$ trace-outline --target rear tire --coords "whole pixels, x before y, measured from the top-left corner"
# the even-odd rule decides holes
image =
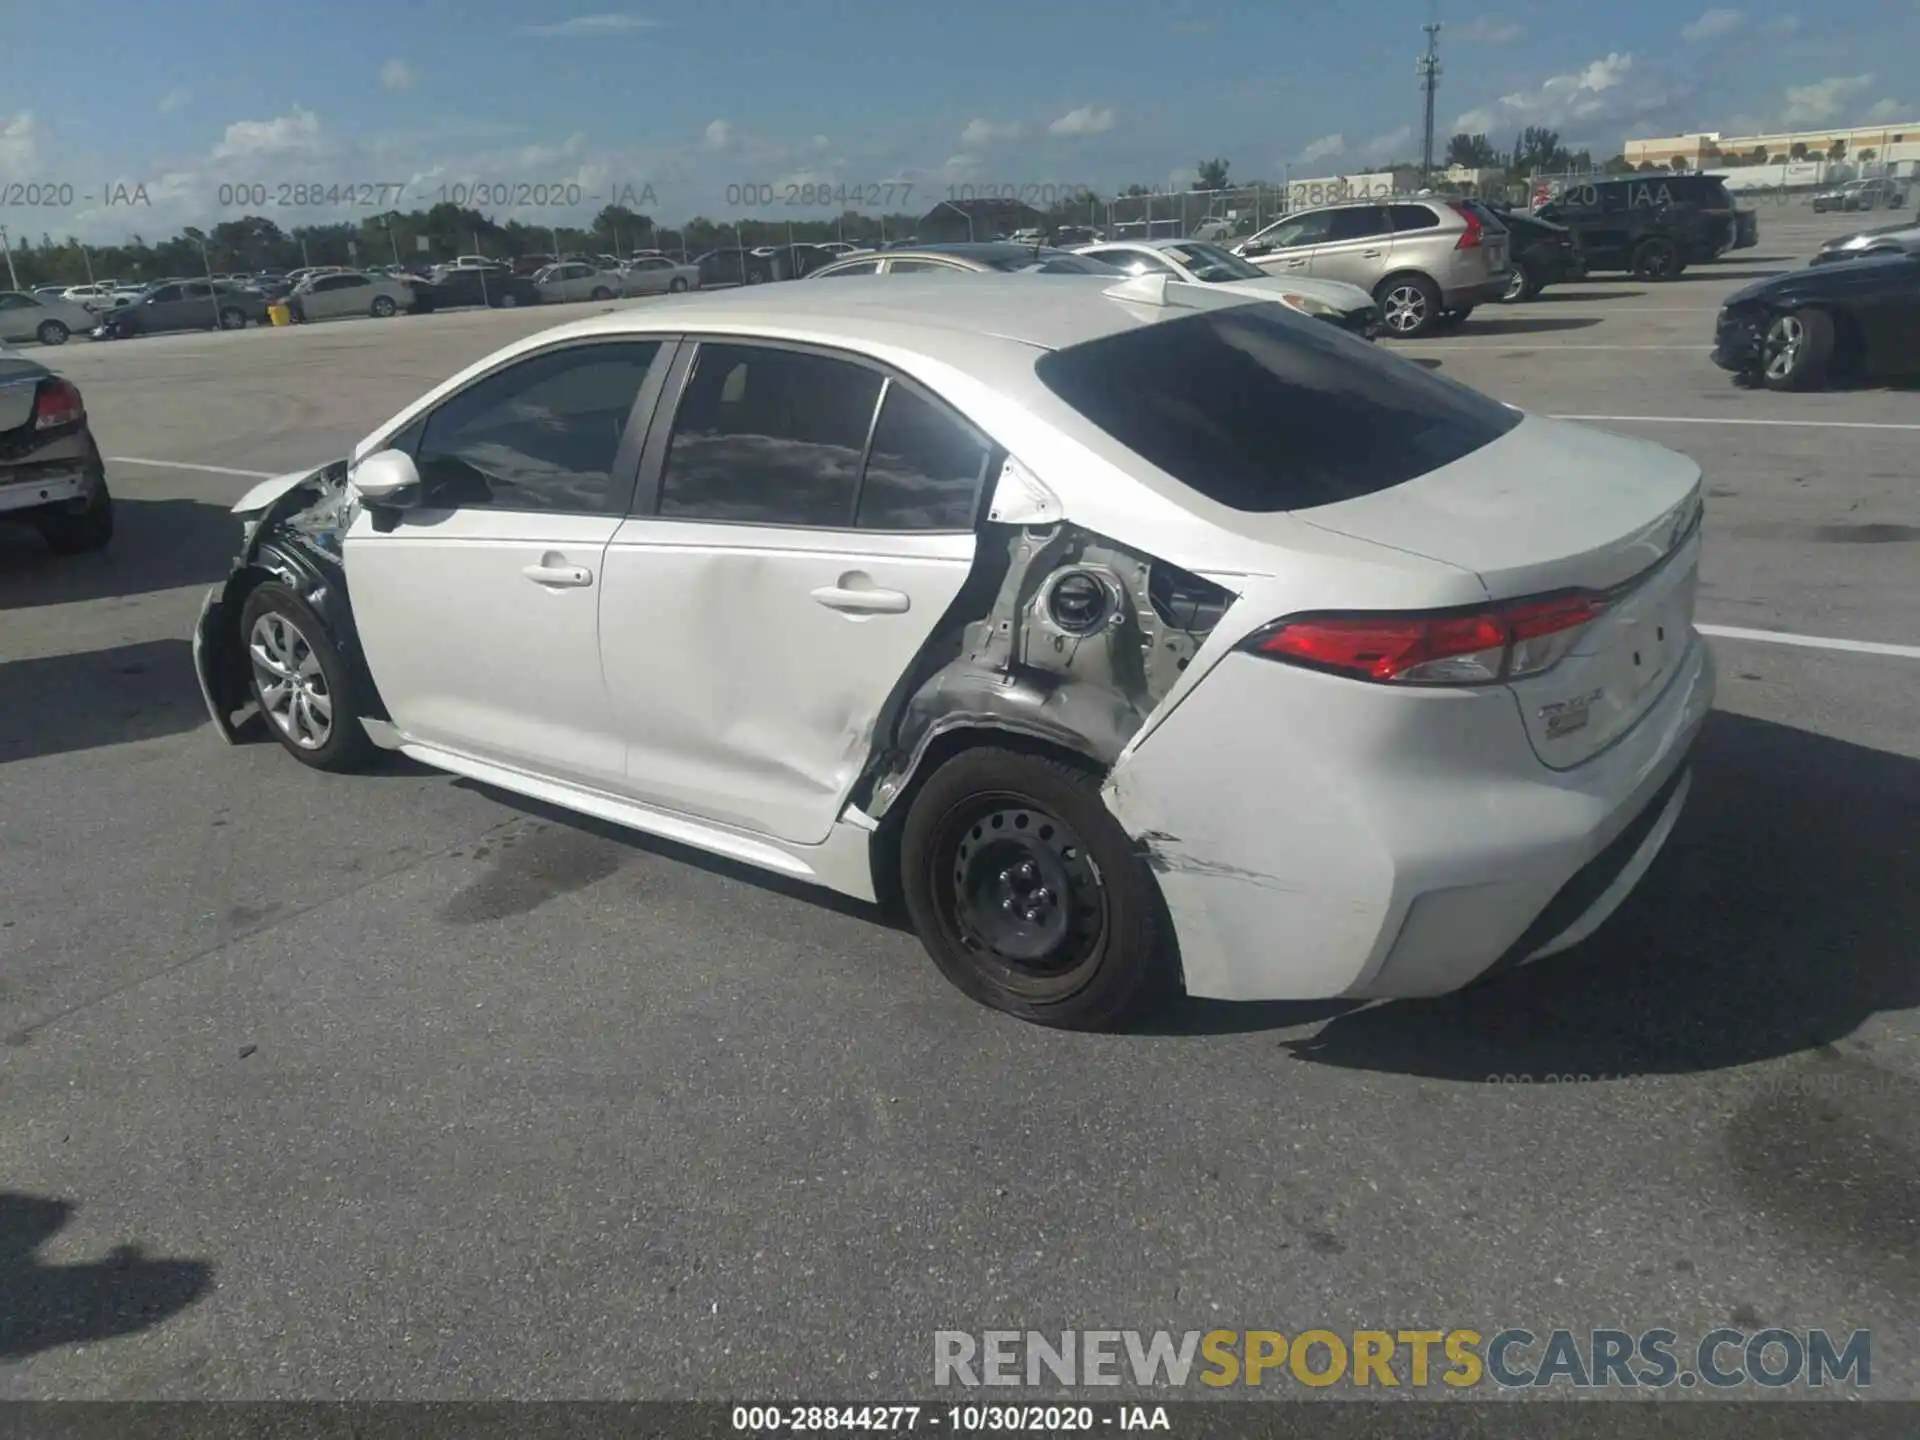
[[[598,302],[610,301],[614,297],[612,291],[604,287],[597,287],[591,293],[591,300]]]
[[[929,955],[953,985],[982,1004],[1039,1024],[1077,1030],[1118,1029],[1171,989],[1160,898],[1152,875],[1100,797],[1099,777],[1070,763],[1023,752],[985,746],[962,751],[930,775],[913,800],[901,834],[900,875],[905,906]]]
[[[250,691],[276,741],[299,762],[323,771],[346,772],[363,768],[376,751],[361,722],[358,678],[349,668],[316,614],[290,589],[273,581],[258,585],[248,597],[241,614],[239,641],[248,663]]]
[[[1656,237],[1642,241],[1632,254],[1631,272],[1636,279],[1653,283],[1661,283],[1677,278],[1685,267],[1677,247],[1671,240]]]
[[[390,296],[376,296],[371,305],[371,315],[375,318],[388,318],[394,315],[398,309],[396,303]]]
[[[36,527],[49,548],[59,554],[70,555],[102,550],[110,541],[113,533],[113,503],[104,475],[96,475],[96,488],[87,508],[80,512],[42,515],[36,522]]]
[[[1803,391],[1821,388],[1826,384],[1835,347],[1835,330],[1831,315],[1817,308],[1804,308],[1772,318],[1763,342],[1761,379],[1767,389],[1778,391]]]
[[[41,323],[36,332],[36,337],[42,345],[56,346],[65,344],[70,336],[70,328],[60,321],[50,319]]]
[[[687,280],[682,277],[675,277],[670,281],[669,288],[670,293],[683,293],[689,289]]]
[[[1415,339],[1432,332],[1439,323],[1442,301],[1438,287],[1424,275],[1401,275],[1387,278],[1375,288],[1374,297],[1381,308],[1382,333],[1400,339]]]

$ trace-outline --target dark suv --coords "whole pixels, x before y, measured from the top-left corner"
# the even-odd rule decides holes
[[[1599,178],[1567,185],[1561,193],[1534,210],[1534,216],[1570,229],[1589,272],[1624,271],[1649,282],[1675,279],[1688,265],[1709,262],[1734,248],[1741,236],[1735,203],[1723,180],[1712,176],[1638,175]]]

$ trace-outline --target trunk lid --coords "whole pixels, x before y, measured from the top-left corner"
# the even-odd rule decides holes
[[[38,384],[49,372],[35,362],[0,352],[0,435],[10,434],[31,421]]]
[[[1478,575],[1492,599],[1504,601],[1574,590],[1605,596],[1606,604],[1559,663],[1541,674],[1510,682],[1538,756],[1550,768],[1566,769],[1589,760],[1637,723],[1665,688],[1691,643],[1699,551],[1700,467],[1661,446],[1531,416],[1504,437],[1450,465],[1385,491],[1292,515],[1317,527],[1461,567]]]

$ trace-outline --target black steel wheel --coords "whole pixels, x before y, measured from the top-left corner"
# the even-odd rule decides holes
[[[932,959],[959,989],[985,1004],[1040,1023],[1072,1029],[1115,1029],[1140,1012],[1161,990],[1172,969],[1165,953],[1158,888],[1127,836],[1100,799],[1097,776],[1063,761],[989,746],[966,750],[936,769],[913,799],[901,838],[901,880],[909,914]]]

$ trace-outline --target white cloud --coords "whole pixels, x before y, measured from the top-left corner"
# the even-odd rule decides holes
[[[1410,141],[1412,134],[1410,125],[1402,125],[1389,132],[1370,138],[1360,149],[1360,154],[1367,159],[1377,160],[1387,158]]]
[[[603,13],[579,16],[553,23],[522,25],[520,33],[545,37],[576,37],[605,36],[635,32],[656,27],[659,22],[630,14],[618,13]]]
[[[828,136],[821,134],[815,134],[811,139],[811,147],[818,152],[822,152],[832,148],[832,143]]]
[[[948,177],[962,177],[977,174],[981,161],[978,155],[962,152],[947,157],[941,168]]]
[[[37,149],[35,125],[31,113],[22,112],[10,117],[0,118],[0,170],[14,174],[31,168],[36,162]]]
[[[1504,44],[1512,42],[1522,37],[1523,29],[1519,23],[1483,14],[1461,26],[1443,32],[1443,37],[1470,43],[1493,44]]]
[[[1865,112],[1864,121],[1869,124],[1905,121],[1920,113],[1920,108],[1887,97],[1876,102]]]
[[[392,91],[411,89],[416,83],[416,75],[404,60],[397,58],[390,58],[382,66],[379,73],[379,81],[383,88]]]
[[[961,133],[960,142],[963,146],[972,148],[1021,138],[1025,133],[1025,126],[1018,122],[995,122],[982,118],[976,118],[969,121]]]
[[[1344,135],[1337,133],[1322,136],[1308,143],[1299,153],[1296,163],[1311,164],[1336,157],[1344,153],[1347,147]]]
[[[1472,132],[1529,124],[1557,127],[1579,122],[1595,122],[1628,118],[1657,108],[1668,99],[1663,92],[1623,88],[1634,64],[1631,52],[1613,52],[1576,72],[1552,76],[1535,89],[1515,92],[1500,97],[1491,111],[1474,111],[1461,118],[1488,122],[1472,126]]]
[[[1692,43],[1728,38],[1743,29],[1747,18],[1742,11],[1728,8],[1710,8],[1680,29],[1682,40]]]
[[[1056,136],[1092,136],[1111,130],[1117,121],[1117,111],[1111,107],[1098,108],[1091,106],[1082,106],[1063,115],[1048,125],[1049,133]]]
[[[706,127],[703,137],[705,147],[712,150],[720,150],[728,148],[734,138],[731,125],[723,119],[716,119]]]
[[[227,127],[222,141],[214,147],[211,158],[215,160],[242,159],[283,154],[310,153],[318,149],[320,135],[318,118],[314,113],[296,106],[291,114],[264,121],[237,121]]]
[[[1495,118],[1491,110],[1480,108],[1463,113],[1454,120],[1453,133],[1480,134],[1489,132],[1495,122]]]
[[[1871,85],[1874,78],[1871,74],[1831,77],[1805,85],[1787,87],[1786,101],[1781,118],[1783,125],[1790,129],[1802,126],[1822,124],[1834,119],[1850,101]]]
[[[191,101],[194,93],[188,88],[175,88],[167,92],[159,101],[157,107],[158,113],[164,116],[174,114]]]

